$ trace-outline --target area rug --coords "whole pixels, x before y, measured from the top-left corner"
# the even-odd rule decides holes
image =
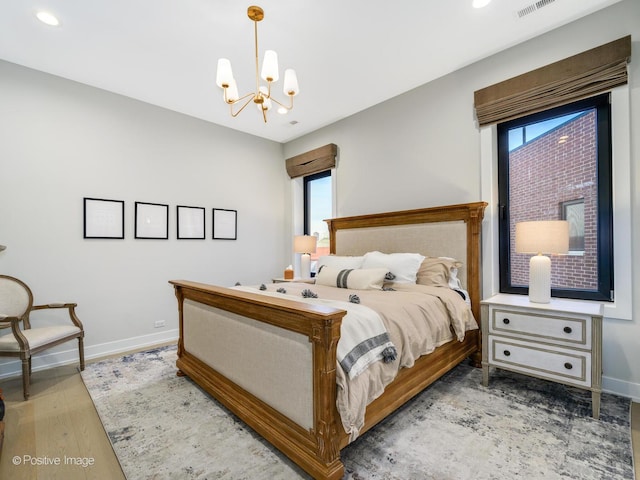
[[[489,388],[481,386],[481,370],[461,364],[384,421],[342,451],[346,480],[382,479],[386,480],[545,479],[633,479],[630,422],[630,400],[603,393],[600,420],[591,419],[591,397],[589,392],[498,370],[492,370]],[[82,376],[128,480],[155,479],[296,480],[310,477],[187,378],[176,376],[176,347],[164,347],[88,365]]]

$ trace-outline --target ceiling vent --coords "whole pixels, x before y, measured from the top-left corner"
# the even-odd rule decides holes
[[[540,9],[546,6],[555,2],[555,0],[540,0],[523,8],[518,10],[517,14],[520,19],[525,16],[535,12]]]

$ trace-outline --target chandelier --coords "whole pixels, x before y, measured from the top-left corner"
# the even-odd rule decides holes
[[[273,102],[280,106],[279,112],[285,113],[293,108],[293,97],[299,93],[299,89],[296,74],[293,69],[286,69],[284,73],[283,93],[289,97],[289,105],[284,104],[272,97],[271,86],[279,80],[277,53],[272,50],[265,51],[261,74],[259,75],[257,24],[264,18],[264,10],[257,6],[249,6],[247,12],[248,18],[254,22],[255,56],[255,91],[242,96],[238,96],[238,88],[232,72],[230,60],[224,58],[220,58],[217,65],[216,84],[224,90],[223,99],[229,105],[232,117],[236,117],[249,103],[253,102],[262,114],[265,124],[267,120],[267,113],[273,106]],[[267,82],[266,86],[260,84],[260,78]]]

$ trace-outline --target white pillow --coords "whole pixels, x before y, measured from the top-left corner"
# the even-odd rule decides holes
[[[317,263],[317,272],[324,265],[342,270],[343,269],[356,269],[361,268],[364,256],[348,256],[328,255],[326,256],[319,256]]]
[[[316,285],[322,285],[359,290],[379,290],[382,288],[387,270],[383,268],[365,269],[338,269],[324,265],[316,276]]]
[[[378,251],[365,253],[362,268],[384,268],[395,276],[393,281],[399,283],[416,283],[417,273],[425,256],[415,253],[398,253],[386,254]]]

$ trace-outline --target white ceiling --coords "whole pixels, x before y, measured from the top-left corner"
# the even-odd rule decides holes
[[[251,0],[41,0],[0,0],[0,58],[12,62],[130,97],[218,124],[279,142],[289,141],[531,38],[620,1],[611,0],[493,0],[485,9],[472,9],[470,0],[318,0],[258,0],[266,16],[258,25],[260,61],[266,48],[278,51],[281,79],[285,67],[296,69],[301,91],[295,100],[295,108],[285,116],[271,110],[267,125],[252,104],[236,118],[231,118],[215,80],[218,57],[230,58],[241,94],[251,92],[255,87],[253,24],[245,14]],[[59,27],[47,27],[35,18],[36,11],[44,9],[56,14],[62,23]],[[521,18],[516,12],[535,3],[547,5]],[[277,98],[281,98],[282,79],[276,85]]]

